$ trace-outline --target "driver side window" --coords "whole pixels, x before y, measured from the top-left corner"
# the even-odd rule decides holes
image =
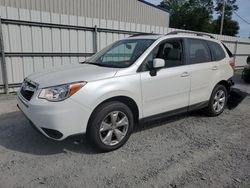
[[[178,39],[176,40],[172,40],[164,41],[157,46],[147,57],[144,61],[141,68],[141,71],[147,71],[152,69],[153,67],[153,59],[158,58],[164,59],[165,63],[165,67],[168,68],[179,66],[183,65],[183,60],[182,55],[183,57],[183,52],[182,41]]]

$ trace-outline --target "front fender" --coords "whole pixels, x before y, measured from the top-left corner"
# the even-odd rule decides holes
[[[87,83],[81,90],[74,95],[72,97],[73,100],[86,107],[91,109],[92,111],[100,104],[104,101],[111,98],[121,96],[128,97],[135,101],[139,110],[139,118],[141,118],[143,113],[142,108],[142,100],[140,80],[140,75],[138,74],[134,74],[136,75],[131,75],[125,76],[115,77],[107,79],[99,80]]]

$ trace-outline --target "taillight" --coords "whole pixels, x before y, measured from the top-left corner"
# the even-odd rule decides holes
[[[229,63],[233,70],[235,69],[235,63],[234,59],[230,59]]]

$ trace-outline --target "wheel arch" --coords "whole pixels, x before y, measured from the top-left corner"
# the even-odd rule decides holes
[[[89,129],[90,122],[93,117],[94,112],[98,109],[97,108],[106,103],[114,101],[115,103],[115,101],[120,102],[128,106],[132,113],[134,118],[134,122],[137,123],[139,122],[139,108],[137,104],[134,99],[130,98],[132,97],[124,96],[114,96],[116,97],[111,97],[103,101],[96,106],[92,112],[89,118],[87,126],[86,132],[88,132],[88,127]]]
[[[221,80],[221,81],[217,83],[214,87],[214,88],[218,85],[222,85],[226,87],[228,94],[230,92],[231,86],[228,81],[224,80]]]

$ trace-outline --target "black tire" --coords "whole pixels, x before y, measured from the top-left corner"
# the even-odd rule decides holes
[[[250,83],[250,69],[248,68],[244,68],[244,70],[242,72],[242,76],[241,77],[246,83]]]
[[[226,106],[228,97],[228,91],[225,86],[219,84],[217,85],[216,85],[211,95],[208,106],[207,107],[206,109],[205,107],[205,112],[208,116],[212,116],[211,117],[220,115],[224,110]],[[222,109],[218,111],[215,110],[213,106],[215,101],[215,96],[219,91],[223,91],[225,95],[225,101]]]
[[[105,152],[111,151],[119,148],[126,143],[126,142],[129,138],[133,130],[134,122],[133,114],[132,113],[129,107],[123,103],[116,101],[113,101],[102,104],[94,110],[93,114],[92,114],[88,124],[87,137],[88,140],[91,145],[95,148],[100,151]],[[100,130],[102,122],[110,113],[115,112],[113,111],[118,111],[122,113],[127,117],[128,121],[128,125],[127,130],[125,135],[120,142],[114,145],[108,145],[103,142],[101,138],[99,130]]]

